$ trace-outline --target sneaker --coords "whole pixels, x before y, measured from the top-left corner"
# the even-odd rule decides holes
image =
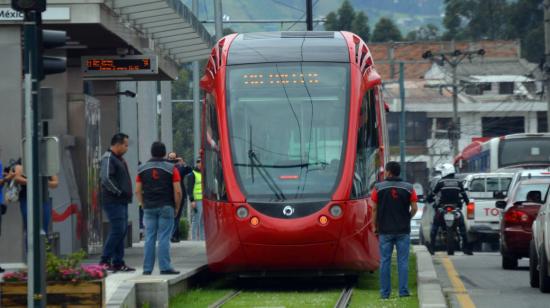
[[[152,272],[150,271],[143,271],[142,275],[147,275],[147,276],[152,274]]]
[[[462,251],[464,252],[463,253],[466,255],[471,255],[469,256],[473,255],[473,252],[471,250],[467,249]]]
[[[124,265],[119,266],[115,266],[114,269],[115,272],[134,272],[135,270],[135,268],[132,268],[124,264]]]
[[[174,243],[179,243],[180,241],[180,239],[178,238],[171,238],[171,242]]]
[[[106,270],[110,272],[114,272],[115,270],[115,268],[109,263],[104,262],[100,262],[99,265],[103,267]]]
[[[171,270],[165,270],[160,272],[161,275],[176,275],[180,273],[180,272],[173,269],[169,269]]]

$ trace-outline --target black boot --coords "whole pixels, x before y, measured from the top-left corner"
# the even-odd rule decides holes
[[[427,248],[429,253],[432,255],[434,255],[435,251],[434,246],[436,246],[431,243],[430,243],[426,245]]]
[[[468,243],[464,243],[463,246],[463,253],[466,255],[473,255],[473,252],[470,244]]]

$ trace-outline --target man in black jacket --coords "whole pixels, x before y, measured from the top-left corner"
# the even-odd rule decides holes
[[[122,156],[128,151],[128,135],[121,133],[117,133],[112,137],[110,149],[102,156],[100,169],[101,187],[101,197],[102,207],[107,216],[111,227],[110,232],[104,246],[100,264],[106,266],[109,270],[126,272],[135,270],[124,263],[124,243],[127,232],[128,218],[128,203],[132,203],[132,184],[127,165]]]

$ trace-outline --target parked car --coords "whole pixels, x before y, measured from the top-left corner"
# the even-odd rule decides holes
[[[546,197],[550,184],[550,177],[545,178],[529,179],[519,180],[508,196],[505,200],[496,202],[496,207],[502,209],[500,228],[500,250],[502,257],[502,268],[507,269],[516,269],[519,258],[529,257],[529,245],[532,238],[532,224],[536,217],[542,203],[544,203],[543,196]]]
[[[531,287],[538,287],[542,293],[550,293],[550,222],[550,193],[548,191],[544,205],[540,209],[532,227],[533,233],[533,238],[530,244],[529,259],[530,257],[529,263],[530,283]]]
[[[477,247],[484,243],[498,244],[500,231],[500,209],[495,207],[495,201],[504,199],[514,174],[512,173],[477,173],[467,175],[464,180],[464,187],[467,192],[470,203],[466,206],[464,211],[466,228],[468,235],[469,241]]]
[[[418,209],[415,215],[411,220],[411,229],[410,238],[412,243],[417,244],[423,244],[420,240],[420,236],[421,220],[423,211],[425,207],[424,194],[423,186],[418,183],[414,183],[414,188],[416,192],[418,197],[418,201],[417,203]]]

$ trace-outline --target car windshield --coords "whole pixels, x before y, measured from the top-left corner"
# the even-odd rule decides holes
[[[514,203],[517,202],[531,201],[535,202],[544,203],[546,200],[547,193],[550,186],[550,183],[532,183],[530,184],[520,184],[517,189],[514,199]],[[537,197],[531,199],[529,201],[527,197],[531,191],[539,192],[538,193],[531,194]]]
[[[348,104],[349,70],[346,64],[324,63],[272,63],[259,65],[241,65],[228,68],[228,109],[231,147],[235,169],[240,184],[248,199],[266,201],[311,198],[328,198],[334,189],[340,174],[345,141]]]

